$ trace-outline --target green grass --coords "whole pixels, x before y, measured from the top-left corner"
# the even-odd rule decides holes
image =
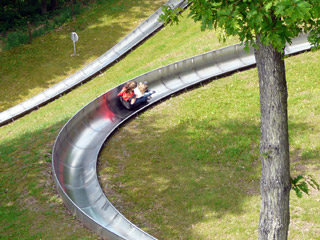
[[[188,29],[194,33],[188,32],[186,26],[191,24],[191,20],[187,20],[183,25],[170,28],[163,29],[120,62],[109,69],[98,77],[68,94],[29,114],[11,123],[0,128],[0,179],[1,189],[6,189],[0,193],[0,206],[1,212],[0,239],[94,239],[98,237],[89,231],[70,215],[68,215],[64,206],[57,194],[51,174],[51,149],[58,132],[72,115],[94,98],[118,84],[146,71],[183,58],[204,52],[210,47],[214,48],[228,45],[231,41],[220,45],[216,39],[205,46],[204,42],[215,35],[213,32],[200,32],[197,25]],[[63,76],[57,72],[66,70],[64,64],[68,65],[70,61],[79,61],[70,57],[65,63],[52,62],[59,56],[54,56],[50,62],[44,49],[52,45],[51,39],[68,38],[58,31],[39,38],[38,43],[1,53],[1,60],[3,64],[1,79],[1,107],[15,104],[27,96],[37,94],[36,89],[46,88],[50,83],[32,82],[36,79],[42,79],[44,75]],[[144,0],[145,6],[132,8],[137,15],[153,2]],[[60,48],[55,54],[69,57],[69,48]],[[101,53],[105,52],[105,46],[99,42],[98,46]],[[93,13],[88,12],[87,15],[98,16],[97,9],[92,9]],[[47,72],[43,73],[42,65],[46,66]],[[79,66],[87,61],[83,57],[83,63],[73,66]],[[93,25],[103,24],[98,20]],[[188,42],[182,42],[183,38],[188,38]],[[193,43],[193,49],[187,47]],[[26,63],[27,67],[23,66],[22,61]],[[120,14],[124,22],[125,16]],[[178,36],[175,32],[180,32]],[[26,50],[26,55],[22,52]],[[29,75],[34,77],[28,78]]]
[[[261,166],[259,161],[260,115],[258,82],[256,68],[208,83],[203,87],[179,94],[156,106],[132,120],[113,136],[102,152],[99,161],[100,180],[105,191],[124,215],[148,232],[160,239],[256,239],[260,205],[260,197],[259,186]],[[320,183],[320,144],[319,140],[320,130],[319,124],[320,120],[319,52],[311,52],[286,59],[289,99],[290,146],[292,176],[312,174]],[[293,191],[291,194],[291,222],[289,239],[320,239],[320,193],[313,191],[299,200]]]
[[[259,211],[259,172],[260,164],[257,160],[259,137],[259,114],[258,91],[255,69],[216,81],[197,89],[173,97],[129,122],[108,144],[115,147],[102,155],[100,170],[102,185],[109,183],[112,201],[135,223],[161,239],[246,239],[255,238]],[[218,44],[214,32],[200,32],[189,18],[178,26],[163,29],[118,63],[96,78],[62,97],[12,123],[0,128],[0,187],[5,190],[0,191],[0,239],[98,239],[97,235],[90,232],[69,214],[57,194],[51,174],[51,149],[59,130],[79,109],[100,94],[120,83],[156,67],[235,42],[234,38],[225,44]],[[319,104],[319,65],[319,52],[296,56],[287,60],[290,109],[290,136],[293,174],[311,173],[319,177]],[[6,96],[16,95],[17,99],[0,100],[13,105],[29,94],[35,94],[35,89],[45,88],[48,83],[27,83],[35,78],[42,78],[42,71],[36,71],[31,79],[25,78],[27,85],[23,85],[21,75],[24,69],[26,76],[32,74],[34,68],[39,70],[41,63],[49,63],[47,75],[63,77],[59,73],[61,66],[64,72],[73,71],[90,60],[106,51],[104,44],[92,45],[92,48],[100,48],[100,52],[83,58],[80,62],[69,67],[48,61],[43,51],[53,39],[70,38],[59,33],[63,29],[40,38],[38,43],[7,53],[1,53],[1,58],[7,54],[12,64],[16,58],[17,72],[6,63],[5,74],[1,75],[1,81],[16,74],[18,83],[5,91]],[[319,193],[312,192],[311,196],[298,199],[292,194],[292,222],[290,235],[294,239],[316,239],[319,234]],[[99,17],[90,23],[93,27],[83,38],[104,29]],[[59,48],[59,54],[69,57],[71,48]],[[86,16],[99,16],[98,12],[104,9],[93,9]],[[22,68],[21,59],[31,64],[27,69]],[[131,7],[132,11],[138,14],[146,9]],[[21,84],[23,90],[20,96],[16,91]],[[123,137],[130,134],[137,142]],[[122,21],[126,19],[125,14],[120,14]],[[149,7],[153,1],[144,1]],[[108,153],[108,162],[102,161]],[[69,58],[66,63],[78,60]],[[29,56],[25,56],[22,51],[28,51]]]
[[[167,0],[144,0],[126,1],[122,0],[114,2],[107,1],[92,6],[90,11],[86,11],[77,16],[76,20],[69,23],[41,37],[34,39],[32,44],[25,45],[6,51],[0,52],[0,111],[7,109],[41,92],[51,86],[61,81],[86,65],[104,53],[123,38],[144,20],[162,5]],[[73,44],[69,35],[74,31],[78,33],[79,40],[76,44],[77,53],[81,55],[77,57],[70,56],[73,52]]]
[[[137,1],[117,1],[111,9],[107,2],[79,15],[75,21],[36,39],[32,45],[26,45],[0,53],[0,111],[3,111],[37,94],[63,80],[83,67],[104,53],[124,37],[163,4],[165,0],[141,0]],[[118,73],[120,78],[116,83],[122,82],[129,77],[133,77],[160,66],[217,48],[238,42],[236,39],[231,39],[222,45],[217,40],[215,32],[200,32],[198,24],[193,24],[193,20],[189,19],[179,26],[165,31],[160,31],[157,38],[147,42],[143,46],[143,54],[132,53],[138,63],[126,61],[125,69]],[[79,40],[76,44],[77,52],[81,56],[75,57],[70,56],[73,52],[73,46],[69,34],[74,31],[78,32]],[[114,79],[112,79],[109,86],[115,85]],[[163,39],[160,44],[157,39]]]

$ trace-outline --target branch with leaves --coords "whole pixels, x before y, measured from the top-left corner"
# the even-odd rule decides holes
[[[297,196],[300,198],[301,198],[303,193],[309,195],[309,186],[319,191],[320,190],[320,186],[319,185],[314,178],[310,175],[309,175],[305,177],[300,175],[294,178],[291,177],[291,189],[295,191]]]
[[[255,46],[254,40],[258,34],[264,45],[272,45],[278,51],[283,53],[286,42],[290,43],[293,38],[298,36],[302,32],[306,32],[310,33],[309,41],[316,46],[320,46],[320,0],[257,0],[253,1],[247,0],[188,0],[190,7],[189,17],[193,18],[197,22],[201,22],[201,30],[210,29],[215,29],[219,28],[224,29],[227,35],[232,36],[238,36],[241,42],[245,42],[246,46],[251,45]],[[180,11],[171,9],[169,6],[163,8],[164,14],[160,16],[160,20],[168,24],[179,23]]]

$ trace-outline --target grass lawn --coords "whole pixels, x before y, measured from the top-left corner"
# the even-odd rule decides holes
[[[208,83],[203,86],[173,97],[138,116],[121,128],[111,139],[102,151],[99,161],[99,177],[104,190],[118,209],[135,224],[160,239],[204,239],[257,239],[257,233],[260,205],[260,197],[259,186],[261,166],[259,159],[260,117],[258,78],[256,68]],[[292,176],[312,174],[320,182],[320,105],[319,64],[320,52],[306,53],[286,59],[289,100],[290,150]],[[290,203],[291,221],[289,239],[320,239],[320,192],[313,191],[299,200],[292,190]]]
[[[259,136],[259,118],[256,71],[250,70],[208,84],[202,87],[171,98],[130,122],[113,137],[101,155],[100,166],[100,176],[103,186],[109,181],[112,200],[119,209],[135,223],[161,239],[214,239],[221,234],[223,239],[255,238],[259,207],[259,164],[257,160]],[[66,209],[57,195],[51,173],[51,151],[53,143],[60,129],[80,108],[99,95],[118,84],[147,71],[171,62],[236,42],[234,38],[223,44],[217,43],[215,32],[199,32],[199,26],[188,19],[178,26],[163,29],[118,63],[96,78],[58,99],[14,122],[0,128],[0,225],[0,239],[99,239],[96,235],[85,228],[72,216],[67,214]],[[89,31],[83,34],[76,29],[80,38],[93,48],[100,48],[94,53],[86,55],[79,45],[81,59],[69,59],[72,46],[69,34],[74,28],[67,29],[65,34],[59,34],[64,28],[40,38],[33,44],[7,52],[1,52],[1,66],[7,66],[1,69],[1,89],[9,85],[1,95],[1,106],[15,105],[29,95],[36,95],[38,88],[44,89],[54,82],[55,77],[62,79],[108,49],[99,35],[96,45],[89,37],[113,25],[104,22],[100,19],[108,18],[106,6],[86,12],[83,23],[72,23]],[[319,179],[319,110],[319,52],[302,54],[288,59],[288,64],[290,131],[293,175],[300,173],[312,173]],[[291,232],[292,239],[316,239],[319,235],[319,192],[298,200],[292,193]],[[130,12],[145,13],[145,9],[154,5],[154,1],[129,1],[141,4],[147,8],[130,7]],[[71,44],[51,51],[50,59],[45,49],[60,46],[59,39]],[[42,82],[31,83],[46,74],[50,76]],[[57,60],[59,53],[69,60],[63,63]],[[120,19],[125,22],[128,14],[122,13]],[[41,65],[47,65],[46,71],[41,71]],[[22,62],[30,65],[24,69]],[[204,96],[211,96],[204,103]],[[24,51],[29,52],[28,56],[23,55]],[[131,139],[123,136],[131,134]],[[133,145],[132,137],[137,140]],[[33,74],[29,81],[27,76]],[[120,34],[115,42],[121,39]],[[147,142],[142,136],[148,137]],[[26,86],[21,80],[26,80]]]
[[[235,43],[234,39],[222,44],[218,43],[214,32],[199,32],[199,25],[193,25],[192,20],[188,19],[181,25],[163,29],[121,61],[93,80],[79,87],[73,91],[37,110],[11,123],[0,128],[0,188],[4,190],[0,192],[0,239],[96,239],[97,236],[85,228],[72,216],[67,214],[66,209],[57,194],[51,174],[51,156],[52,146],[59,131],[66,122],[82,107],[96,97],[114,86],[148,70],[212,49]],[[55,34],[60,35],[58,30],[39,39],[42,44],[38,49],[36,43],[24,47],[30,49],[31,59],[26,59],[26,63],[33,63],[29,68],[24,69],[21,64],[16,68],[4,69],[8,75],[22,73],[26,71],[25,75],[31,74],[33,69],[41,66],[44,61],[40,52],[41,47],[45,48]],[[36,93],[32,87],[24,89],[23,77],[16,78],[17,84],[12,80],[8,83],[3,83],[4,74],[1,78],[1,90],[6,87],[10,87],[0,95],[5,94],[14,98],[18,96],[20,91]],[[11,62],[24,51],[16,48],[16,50],[1,53],[1,62],[6,55]],[[16,100],[4,98],[1,102],[1,107],[7,102],[12,105],[16,104]],[[62,55],[69,56],[69,49],[59,49]],[[47,84],[36,83],[37,88],[46,88]],[[60,71],[60,64],[52,64],[56,67],[51,71]],[[100,43],[101,53],[106,51],[104,45]],[[43,73],[39,70],[35,76],[41,78]],[[151,4],[151,0],[145,2]],[[33,62],[33,58],[38,60]],[[209,40],[209,44],[205,43]]]
[[[0,52],[0,112],[5,110],[41,92],[51,86],[63,80],[83,67],[104,53],[118,42],[167,1],[165,0],[129,0],[109,1],[93,4],[89,10],[77,16],[76,20],[64,25],[58,29],[34,40],[32,44],[25,45],[6,51]],[[81,55],[77,57],[70,56],[73,52],[73,45],[70,35],[74,30],[78,34],[79,40],[76,44],[77,53]]]

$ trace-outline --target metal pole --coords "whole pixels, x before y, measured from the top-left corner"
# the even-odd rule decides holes
[[[71,38],[73,42],[74,54],[70,55],[73,56],[77,56],[76,51],[76,49],[75,42],[78,41],[78,35],[74,32],[71,33]]]
[[[72,55],[76,56],[76,52],[75,41],[73,42],[74,50],[74,54]]]

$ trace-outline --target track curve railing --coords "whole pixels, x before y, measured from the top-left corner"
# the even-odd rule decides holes
[[[160,100],[172,94],[190,86],[215,77],[254,65],[255,61],[253,50],[245,52],[241,44],[236,44],[177,62],[146,73],[131,80],[139,82],[148,81],[149,88],[156,91],[153,98],[145,105],[135,110],[127,110],[121,104],[117,96],[123,85],[119,85],[98,97],[84,107],[69,120],[60,132],[53,147],[52,159],[53,175],[59,193],[68,209],[87,227],[106,239],[129,239],[142,240],[155,238],[137,227],[128,220],[115,208],[102,191],[98,180],[96,167],[99,152],[107,139],[119,126],[132,116]],[[310,49],[306,35],[294,39],[292,45],[286,47],[286,53],[291,54]]]
[[[1,126],[25,114],[50,101],[59,97],[59,96],[85,81],[112,64],[127,53],[133,48],[144,40],[162,26],[164,24],[158,20],[160,15],[162,14],[162,9],[160,8],[148,18],[134,30],[109,50],[101,56],[74,74],[55,85],[21,103],[14,106],[0,113],[0,126]],[[187,7],[187,1],[183,0],[170,0],[164,5],[167,5],[174,9],[178,7],[183,8]]]

